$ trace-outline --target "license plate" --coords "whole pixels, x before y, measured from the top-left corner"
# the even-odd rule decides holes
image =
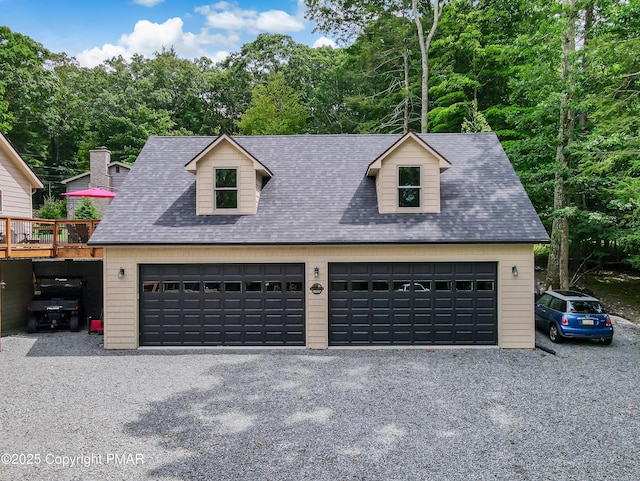
[[[585,326],[592,326],[594,325],[594,321],[591,319],[583,319],[582,321],[582,325]]]

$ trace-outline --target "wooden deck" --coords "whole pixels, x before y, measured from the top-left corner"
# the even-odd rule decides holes
[[[0,259],[37,258],[102,258],[102,249],[90,247],[86,244],[99,222],[98,220],[54,220],[0,216]]]

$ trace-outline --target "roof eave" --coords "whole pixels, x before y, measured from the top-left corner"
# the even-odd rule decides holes
[[[208,153],[223,142],[227,141],[235,148],[248,157],[253,162],[255,170],[266,177],[273,177],[273,174],[270,169],[238,143],[232,137],[225,133],[220,135],[192,159],[185,164],[185,169],[192,173],[196,173],[197,162],[203,158]]]

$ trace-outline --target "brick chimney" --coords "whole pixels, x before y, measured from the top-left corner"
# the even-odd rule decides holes
[[[92,188],[96,187],[109,190],[110,186],[110,182],[108,174],[108,165],[110,162],[110,154],[112,153],[103,146],[95,150],[90,150],[90,174],[89,187]]]

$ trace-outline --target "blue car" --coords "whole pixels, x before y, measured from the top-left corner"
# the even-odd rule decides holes
[[[611,344],[613,336],[613,329],[610,317],[605,313],[599,301],[593,297],[579,292],[571,291],[557,291],[549,290],[540,296],[536,302],[535,309],[535,321],[537,327],[548,333],[550,340],[555,343],[560,343],[566,338],[594,339],[605,345]]]

